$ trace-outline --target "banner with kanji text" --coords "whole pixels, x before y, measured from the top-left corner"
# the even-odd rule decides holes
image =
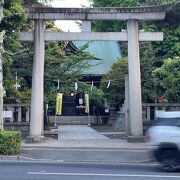
[[[56,99],[56,115],[61,115],[62,113],[62,103],[63,97],[63,93],[58,93]]]
[[[89,113],[89,95],[87,94],[85,94],[85,113]]]

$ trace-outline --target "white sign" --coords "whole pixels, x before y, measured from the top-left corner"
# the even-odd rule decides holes
[[[11,111],[3,111],[3,117],[6,118],[12,118],[13,114],[13,112]]]
[[[82,105],[83,103],[83,99],[81,97],[79,100],[79,104]]]

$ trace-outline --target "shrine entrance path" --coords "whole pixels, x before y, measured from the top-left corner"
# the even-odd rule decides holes
[[[89,126],[87,125],[62,125],[58,127],[58,140],[73,140],[88,139],[86,140],[100,139],[104,140],[109,139],[109,138],[103,135]]]

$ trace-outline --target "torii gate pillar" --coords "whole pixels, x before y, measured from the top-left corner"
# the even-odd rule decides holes
[[[37,20],[35,21],[34,40],[34,49],[33,64],[32,85],[31,104],[31,112],[30,131],[30,136],[27,137],[27,142],[44,142],[45,140],[44,136],[43,135],[43,118],[44,90],[44,56],[45,46],[44,35],[45,25],[44,20]]]
[[[131,120],[129,125],[130,127],[130,135],[128,138],[129,141],[137,139],[140,140],[143,135],[142,113],[142,109],[141,90],[141,83],[140,66],[139,47],[139,36],[138,21],[136,20],[128,20],[127,22],[127,26],[128,32],[127,30],[128,36],[128,58],[129,78],[129,114],[130,120]]]

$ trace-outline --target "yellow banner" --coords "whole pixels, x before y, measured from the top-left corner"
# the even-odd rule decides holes
[[[62,113],[62,103],[63,97],[63,93],[58,93],[56,99],[56,115],[61,115]]]
[[[89,113],[89,95],[87,94],[85,94],[85,113]]]

